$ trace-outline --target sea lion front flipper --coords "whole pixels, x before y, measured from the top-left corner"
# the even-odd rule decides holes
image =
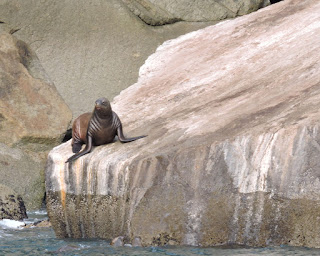
[[[82,151],[75,154],[69,158],[68,159],[66,162],[67,163],[73,161],[86,154],[91,152],[92,148],[92,138],[91,136],[87,136],[87,142],[85,147]]]
[[[118,137],[120,142],[125,143],[134,141],[141,138],[147,137],[147,135],[144,135],[136,137],[130,138],[126,138],[123,133],[122,126],[121,124],[120,124],[117,129],[117,135]]]
[[[80,151],[83,144],[84,143],[78,142],[74,142],[72,146],[72,152],[74,153],[78,153]]]

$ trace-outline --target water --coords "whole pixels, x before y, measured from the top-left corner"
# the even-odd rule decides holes
[[[147,256],[151,255],[156,256],[164,255],[175,256],[218,255],[216,256],[239,255],[247,255],[245,256],[257,255],[320,255],[320,249],[314,249],[284,246],[263,248],[202,248],[181,246],[161,247],[146,247],[142,248],[122,247],[115,248],[111,246],[109,242],[104,240],[86,240],[64,239],[56,239],[52,228],[37,228],[21,229],[19,226],[24,223],[4,220],[6,221],[0,221],[0,255],[12,256],[27,255],[37,256],[38,255],[57,255],[68,256],[93,255],[97,256],[104,255],[135,256]],[[39,212],[28,213],[29,218],[23,222],[28,223],[33,223],[47,218],[46,214],[43,210]]]

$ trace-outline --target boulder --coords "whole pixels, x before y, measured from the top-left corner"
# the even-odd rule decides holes
[[[121,91],[137,81],[139,69],[149,55],[153,53],[158,46],[167,40],[214,23],[215,22],[182,22],[168,26],[159,27],[155,28],[147,25],[133,14],[121,0],[93,1],[63,0],[39,1],[0,0],[0,29],[13,33],[16,37],[30,45],[40,59],[42,65],[73,113],[75,118],[82,113],[92,109],[92,102],[103,96],[108,97],[110,100]]]
[[[0,220],[3,219],[7,219],[18,220],[16,221],[22,220],[27,217],[26,209],[23,201],[20,195],[19,195],[7,186],[0,184]]]
[[[220,1],[214,0],[199,1],[189,0],[177,0],[173,1],[163,0],[121,0],[127,5],[131,11],[147,24],[155,26],[173,23],[179,21],[197,22],[216,21],[243,15],[250,13],[270,4],[270,0],[254,0],[256,1],[244,0],[239,1],[235,0],[224,0]]]
[[[28,209],[37,208],[41,206],[44,195],[44,169],[48,151],[53,147],[60,143],[73,115],[44,71],[36,55],[25,42],[18,40],[10,34],[4,33],[0,33],[0,40],[0,154],[0,183],[8,186],[22,196]]]
[[[52,145],[62,140],[61,136],[66,130],[66,123],[70,122],[71,114],[67,106],[64,102],[53,84],[48,78],[35,54],[23,41],[17,40],[12,36],[4,33],[0,37],[0,51],[1,65],[0,63],[1,81],[0,116],[1,117],[0,142],[11,146],[15,146],[19,145],[30,150],[34,149],[34,144],[39,144],[41,149],[48,149]]]
[[[163,43],[141,68],[138,82],[122,92],[112,103],[113,110],[117,113],[122,121],[125,133],[129,136],[148,134],[148,137],[126,144],[116,142],[94,148],[92,152],[69,164],[65,164],[66,159],[72,155],[70,141],[53,149],[48,156],[46,175],[47,207],[51,222],[58,237],[90,238],[95,237],[111,239],[120,235],[129,238],[140,237],[143,245],[183,244],[208,246],[227,244],[258,246],[287,244],[297,246],[320,247],[320,179],[319,175],[320,133],[319,127],[320,77],[320,25],[319,21],[320,3],[316,0],[301,1],[287,0],[242,17],[220,23]]]
[[[111,241],[110,245],[116,247],[120,247],[124,246],[124,241],[123,243],[124,237],[122,236],[120,236],[115,238]]]

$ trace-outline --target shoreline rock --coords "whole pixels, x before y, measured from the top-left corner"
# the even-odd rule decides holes
[[[52,227],[52,226],[49,220],[40,220],[42,221],[37,221],[33,223],[25,225],[23,228],[48,228]]]
[[[142,245],[159,245],[172,243],[186,245],[212,246],[230,244],[252,246],[288,245],[293,246],[320,247],[319,219],[320,215],[320,193],[319,164],[320,134],[319,130],[320,74],[320,43],[319,2],[315,0],[304,1],[287,0],[246,16],[220,23],[166,42],[149,58],[141,69],[138,82],[122,92],[111,105],[122,120],[125,134],[148,134],[147,138],[126,144],[117,142],[99,147],[71,164],[65,164],[65,160],[72,155],[70,141],[53,149],[48,156],[46,172],[46,184],[48,213],[57,237],[88,238],[97,237],[111,239],[121,234],[131,239],[136,236],[141,237]]]
[[[4,185],[0,184],[0,220],[3,219],[7,219],[19,221],[22,220],[27,217],[26,209],[23,201],[20,195],[19,195],[10,188]]]
[[[48,151],[53,147],[61,142],[63,136],[72,118],[71,112],[44,71],[36,55],[26,43],[7,33],[0,33],[0,149],[0,184],[3,184],[11,188],[21,196],[28,210],[37,209],[42,206],[45,191],[44,182],[44,169]]]

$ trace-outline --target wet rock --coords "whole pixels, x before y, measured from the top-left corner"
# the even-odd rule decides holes
[[[233,18],[240,15],[244,15],[257,10],[270,4],[270,0],[245,1],[236,1],[224,0],[220,1],[212,0],[203,1],[183,0],[168,1],[166,0],[121,0],[127,5],[131,11],[147,24],[155,26],[173,23],[179,21],[192,21],[197,22],[202,21],[215,21],[229,18]]]
[[[54,146],[60,143],[64,133],[68,126],[71,120],[71,112],[44,71],[37,57],[27,44],[6,33],[0,33],[0,148],[0,182],[10,187],[15,191],[22,196],[28,209],[36,208],[40,208],[44,195],[44,173],[45,161],[48,151]]]
[[[31,224],[26,225],[24,228],[32,228],[36,227],[41,228],[47,228],[52,226],[49,220],[41,220],[43,221],[39,221]]]
[[[116,247],[120,247],[124,246],[124,238],[123,236],[119,236],[115,238],[114,238],[111,243],[112,246]]]
[[[134,239],[132,241],[132,246],[135,247],[141,247],[142,246],[141,237],[134,237]]]
[[[61,253],[68,252],[82,249],[78,246],[76,245],[66,245],[62,247],[57,250],[56,253]]]
[[[125,144],[117,142],[95,148],[92,152],[70,164],[65,164],[66,159],[72,155],[70,141],[55,148],[50,152],[46,171],[47,207],[51,222],[58,237],[98,237],[111,239],[121,233],[129,238],[140,236],[144,245],[172,243],[207,246],[226,244],[238,244],[256,246],[287,244],[301,246],[320,247],[320,182],[319,178],[320,120],[320,44],[319,1],[313,0],[307,1],[287,0],[254,13],[191,33],[165,43],[149,58],[141,69],[139,81],[121,93],[112,103],[113,110],[120,116],[126,135],[147,134],[146,138]]]
[[[173,234],[169,234],[166,232],[164,232],[158,235],[158,236],[153,238],[152,245],[156,246],[171,245],[179,245],[179,241],[177,241],[177,240]]]
[[[16,221],[22,220],[27,217],[26,209],[24,203],[22,199],[18,194],[8,187],[4,185],[0,184],[0,221],[1,219],[5,219],[18,220]]]

